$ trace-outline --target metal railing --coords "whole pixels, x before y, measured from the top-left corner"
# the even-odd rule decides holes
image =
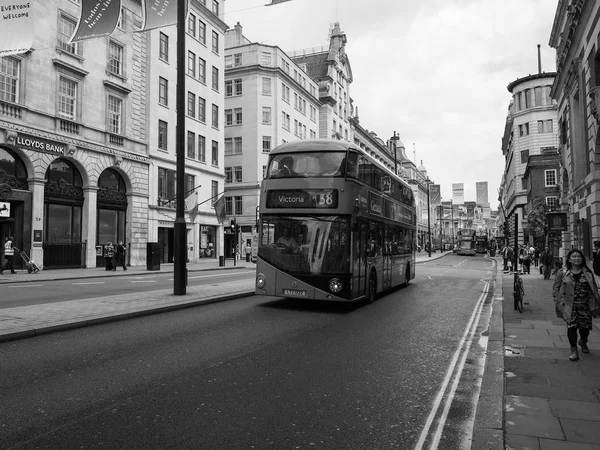
[[[43,263],[44,269],[73,268],[81,268],[86,267],[86,258],[87,242],[80,242],[78,243],[44,243],[43,246],[44,252]]]

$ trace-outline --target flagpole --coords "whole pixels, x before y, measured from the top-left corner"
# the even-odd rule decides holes
[[[176,97],[176,173],[176,217],[174,227],[174,295],[186,295],[186,278],[187,244],[185,212],[185,95],[185,69],[186,59],[185,30],[186,0],[178,0],[177,7],[177,70]]]

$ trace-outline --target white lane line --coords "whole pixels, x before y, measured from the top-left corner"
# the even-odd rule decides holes
[[[134,280],[130,282],[133,283],[154,283],[157,281],[155,280],[145,280],[141,281],[143,280],[136,281],[138,280]]]
[[[484,289],[478,300],[464,333],[454,354],[439,391],[434,401],[433,406],[425,424],[419,440],[415,447],[415,450],[422,449],[429,434],[430,429],[441,405],[451,380],[455,377],[448,393],[442,414],[438,421],[436,431],[432,438],[433,440],[429,448],[432,449],[437,449],[440,441],[450,407],[454,398],[455,393],[458,386],[471,345],[472,339],[477,327],[490,284],[486,281]]]
[[[29,287],[41,287],[45,285],[41,284],[34,284],[24,285],[20,284],[18,285],[10,285],[6,287],[10,288],[14,288]]]
[[[255,274],[247,274],[244,272],[237,272],[232,273],[220,274],[213,275],[193,276],[188,276],[188,279],[204,278],[215,277],[220,277],[234,275],[241,275],[239,274],[246,275],[251,275],[253,278]],[[169,281],[173,281],[175,279],[170,277]]]
[[[71,284],[76,285],[90,285],[101,284],[105,284],[105,282],[103,281],[101,282],[74,282]]]

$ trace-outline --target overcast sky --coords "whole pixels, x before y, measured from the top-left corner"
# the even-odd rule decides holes
[[[374,132],[385,141],[397,131],[406,148],[407,156],[419,166],[422,160],[431,179],[441,186],[442,200],[451,200],[453,183],[465,183],[465,201],[476,201],[475,182],[487,181],[491,208],[498,209],[497,193],[505,166],[500,145],[511,95],[506,88],[510,82],[538,71],[537,44],[541,45],[542,72],[555,72],[555,51],[548,44],[558,0],[370,0],[293,0],[265,8],[269,0],[225,0],[225,21],[231,28],[239,21],[249,41],[279,46],[285,52],[327,45],[330,26],[337,21],[347,38],[346,50],[354,78],[349,90],[362,126]]]

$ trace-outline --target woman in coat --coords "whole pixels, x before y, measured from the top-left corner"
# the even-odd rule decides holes
[[[553,295],[556,307],[557,316],[563,319],[567,325],[567,335],[571,348],[570,360],[576,362],[579,358],[577,344],[579,343],[582,353],[590,353],[587,345],[588,337],[592,327],[592,315],[600,306],[600,297],[593,272],[587,266],[583,253],[577,249],[573,249],[566,256],[566,266],[559,270],[556,275],[553,286]],[[580,338],[577,342],[577,330],[579,330]]]

